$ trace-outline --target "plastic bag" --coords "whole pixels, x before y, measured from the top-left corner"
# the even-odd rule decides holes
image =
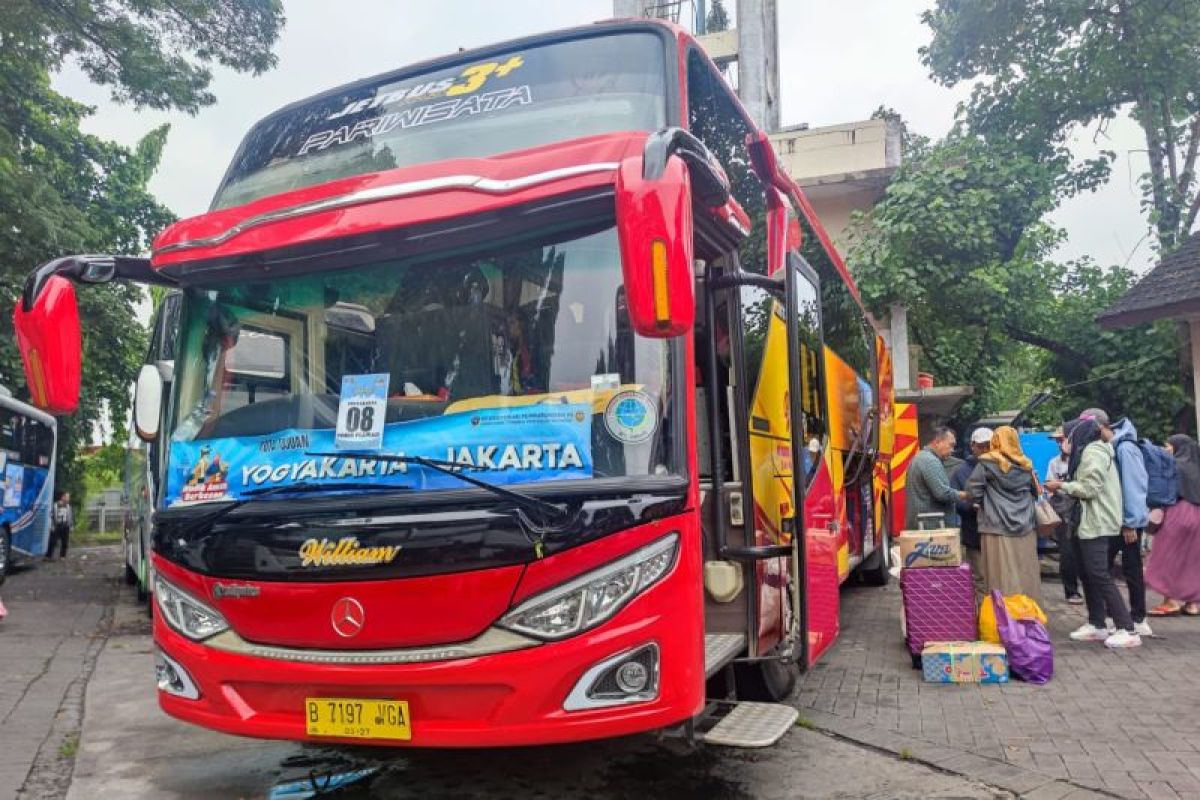
[[[1008,655],[1010,673],[1016,678],[1035,684],[1043,684],[1049,681],[1053,675],[1054,663],[1054,649],[1048,633],[1042,622],[1035,619],[1017,619],[1009,616],[1002,593],[993,590],[992,597],[997,626],[1002,643]]]
[[[1015,619],[1028,620],[1035,620],[1045,625],[1049,620],[1035,601],[1024,594],[1005,596],[1004,601],[1009,616]],[[996,625],[992,597],[984,597],[979,614],[979,630],[980,640],[1000,645],[1001,639]]]

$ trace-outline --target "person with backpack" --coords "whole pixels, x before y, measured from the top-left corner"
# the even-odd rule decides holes
[[[1102,427],[1094,417],[1086,417],[1078,423],[1071,435],[1070,456],[1067,481],[1054,480],[1047,482],[1046,487],[1051,493],[1064,492],[1080,500],[1080,519],[1076,533],[1088,622],[1069,635],[1075,641],[1103,641],[1108,648],[1136,648],[1142,644],[1127,606],[1112,578],[1108,559],[1109,539],[1120,536],[1122,524],[1122,502],[1120,481],[1115,463],[1115,453],[1110,441],[1113,431]],[[1113,619],[1116,629],[1111,632],[1107,629],[1106,616]]]
[[[1179,434],[1169,437],[1165,451],[1171,454],[1175,463],[1177,476],[1176,501],[1162,510],[1162,522],[1154,536],[1154,544],[1146,571],[1146,583],[1165,597],[1164,602],[1149,611],[1150,616],[1200,615],[1200,445],[1189,436]]]
[[[74,523],[73,509],[70,504],[70,494],[64,490],[58,490],[55,495],[55,499],[51,511],[51,531],[45,559],[48,561],[53,559],[53,553],[57,546],[60,550],[60,559],[66,558],[70,533]]]
[[[1129,601],[1129,609],[1139,636],[1152,636],[1153,632],[1146,620],[1147,612],[1142,550],[1142,538],[1149,519],[1148,493],[1150,480],[1146,455],[1141,448],[1133,422],[1126,417],[1111,425],[1107,413],[1103,409],[1094,408],[1086,411],[1081,416],[1092,415],[1104,430],[1110,433],[1121,487],[1122,517],[1120,536],[1109,540],[1108,563],[1111,570],[1119,553]]]

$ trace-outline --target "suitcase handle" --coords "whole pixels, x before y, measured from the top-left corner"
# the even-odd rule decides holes
[[[931,517],[937,520],[937,527],[942,528],[946,527],[945,512],[926,512],[917,514],[917,524],[919,530],[926,530],[926,524]]]

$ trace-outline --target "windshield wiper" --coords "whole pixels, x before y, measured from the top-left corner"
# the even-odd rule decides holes
[[[419,465],[456,478],[508,500],[526,512],[533,512],[542,518],[543,524],[534,527],[547,528],[538,532],[555,532],[575,517],[565,508],[518,491],[500,486],[466,474],[465,470],[482,468],[476,466],[418,456],[410,456],[366,453],[360,454],[344,453],[308,452],[304,455],[316,457],[327,457],[334,456],[344,458],[369,459],[380,461]]]
[[[252,489],[243,492],[241,497],[185,524],[183,535],[191,533],[204,527],[213,524],[233,511],[250,503],[261,500],[270,495],[289,493],[297,493],[349,491],[372,491],[405,492],[412,490],[410,486],[400,485],[390,485],[362,482],[344,483],[297,482],[297,483]]]

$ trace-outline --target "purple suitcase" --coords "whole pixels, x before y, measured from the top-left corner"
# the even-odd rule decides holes
[[[920,666],[920,656],[926,641],[975,641],[978,637],[977,610],[975,602],[975,592],[970,567],[965,563],[955,567],[903,569],[900,575],[900,581],[905,619],[906,640],[915,666]]]

